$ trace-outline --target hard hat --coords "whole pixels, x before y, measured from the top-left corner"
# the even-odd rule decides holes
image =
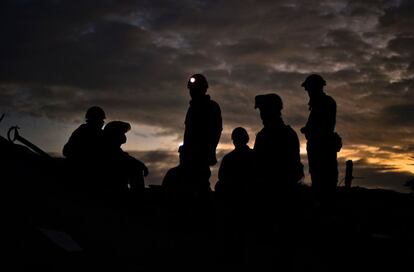
[[[188,81],[187,88],[194,88],[207,89],[208,87],[208,83],[205,77],[201,74],[195,74],[191,76]]]
[[[310,74],[301,85],[302,87],[307,86],[317,86],[319,87],[326,86],[326,81],[320,75],[316,74]]]
[[[283,109],[283,104],[282,100],[279,95],[278,95],[274,93],[269,93],[271,94],[257,95],[255,98],[255,108],[264,109],[262,108],[272,109],[280,111]]]
[[[111,135],[123,135],[127,133],[131,128],[130,124],[126,122],[120,121],[110,121],[104,128],[104,134]]]
[[[106,119],[105,113],[102,108],[101,108],[97,106],[91,106],[87,111],[85,115],[85,118],[88,120],[101,120]]]

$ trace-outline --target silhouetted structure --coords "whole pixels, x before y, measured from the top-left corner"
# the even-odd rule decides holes
[[[309,166],[309,171],[311,175],[312,185],[316,197],[321,203],[326,202],[330,202],[336,190],[338,179],[337,153],[340,149],[342,145],[339,135],[335,133],[336,115],[336,104],[335,100],[324,92],[325,81],[320,75],[312,74],[307,77],[301,86],[307,91],[310,99],[308,104],[310,112],[308,120],[305,126],[300,131],[304,133],[307,140],[307,150]]]
[[[183,155],[187,156],[186,161],[191,164],[191,171],[194,171],[195,175],[200,177],[192,181],[200,183],[207,189],[209,189],[209,183],[210,171],[209,166],[216,164],[216,148],[220,138],[222,129],[222,124],[221,111],[219,105],[206,94],[208,87],[207,79],[202,74],[194,74],[188,81],[187,85],[191,97],[190,106],[187,112],[185,120],[185,128],[183,144]]]
[[[346,162],[345,179],[345,187],[348,191],[351,188],[353,179],[354,179],[353,172],[353,161],[351,160],[347,160]]]

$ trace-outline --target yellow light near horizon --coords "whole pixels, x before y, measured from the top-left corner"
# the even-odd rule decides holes
[[[405,152],[398,153],[390,151],[381,150],[381,148],[376,146],[360,145],[352,145],[352,146],[342,149],[338,157],[355,161],[363,159],[370,165],[381,166],[387,168],[381,171],[384,172],[406,172],[414,174],[414,161],[412,157],[411,153],[403,153]],[[396,148],[397,146],[392,147]]]

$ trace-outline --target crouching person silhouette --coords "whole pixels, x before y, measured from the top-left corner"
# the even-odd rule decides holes
[[[121,121],[112,121],[105,126],[103,132],[103,142],[104,144],[102,156],[105,171],[104,173],[103,192],[107,200],[113,201],[114,206],[123,205],[125,200],[132,198],[140,200],[143,200],[144,189],[145,189],[144,179],[149,173],[148,169],[144,163],[137,159],[131,156],[126,152],[122,150],[121,146],[127,141],[126,134],[131,128],[129,123]]]

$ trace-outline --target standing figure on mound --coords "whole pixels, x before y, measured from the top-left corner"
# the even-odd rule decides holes
[[[187,85],[191,98],[190,105],[185,118],[185,128],[183,144],[183,155],[186,156],[185,161],[191,163],[190,170],[195,172],[193,176],[197,176],[197,180],[194,180],[194,189],[198,193],[210,192],[210,185],[209,180],[211,173],[209,167],[217,163],[216,154],[216,150],[222,131],[222,120],[220,106],[206,94],[209,86],[205,77],[200,74],[194,74],[188,81]]]
[[[340,136],[335,132],[336,116],[336,103],[334,99],[326,94],[323,89],[327,82],[318,74],[310,74],[301,85],[307,92],[310,99],[308,104],[310,112],[307,123],[301,130],[307,140],[307,151],[310,175],[311,175],[312,187],[316,198],[322,206],[329,206],[335,194],[338,180],[337,152],[341,149],[342,144]]]
[[[122,150],[121,145],[125,144],[127,139],[125,134],[132,128],[129,123],[121,121],[110,121],[105,127],[103,132],[104,140],[104,146],[101,160],[104,167],[102,187],[102,191],[104,199],[109,200],[115,206],[129,204],[124,202],[129,200],[129,196],[133,196],[133,199],[139,198],[138,201],[142,200],[145,187],[144,181],[144,177],[148,175],[148,169],[143,162],[131,156],[126,152]]]

